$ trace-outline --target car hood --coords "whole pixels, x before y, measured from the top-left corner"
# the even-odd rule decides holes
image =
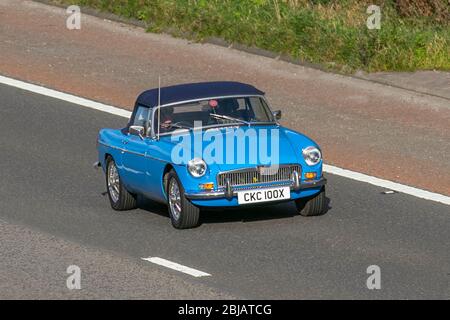
[[[250,150],[258,150],[258,153],[271,156],[273,152],[278,154],[278,161],[272,163],[285,164],[299,163],[303,165],[304,161],[301,155],[302,149],[308,146],[318,146],[315,142],[302,134],[286,128],[272,125],[268,126],[259,125],[255,126],[225,127],[185,132],[162,138],[176,148],[181,142],[190,140],[190,150],[193,157],[205,158],[204,155],[212,155],[212,159],[216,155],[212,148],[218,149],[220,145],[225,146],[226,155],[223,155],[222,159],[226,159],[232,149],[235,157],[231,164],[229,161],[209,161],[205,159],[211,170],[225,171],[254,166],[271,164],[266,156],[265,160],[259,157],[251,159]],[[236,130],[241,130],[240,134],[253,135],[265,142],[258,142],[259,146],[254,149],[254,145],[248,137],[245,140],[245,145],[236,143],[231,147],[226,145],[227,139],[231,140],[236,133]],[[247,149],[245,161],[236,161],[239,153],[242,153],[243,148]],[[203,155],[199,150],[200,144]],[[276,146],[276,140],[278,140],[278,146]],[[267,147],[259,149],[263,145]]]

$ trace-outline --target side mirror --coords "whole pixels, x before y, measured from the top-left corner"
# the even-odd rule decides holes
[[[144,135],[145,131],[144,127],[140,126],[130,126],[129,128],[129,132],[131,135],[135,135],[141,137],[139,138],[144,139]]]
[[[273,115],[276,120],[280,120],[282,116],[282,114],[281,110],[276,110],[278,111],[273,111]]]

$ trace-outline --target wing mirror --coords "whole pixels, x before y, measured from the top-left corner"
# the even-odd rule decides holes
[[[140,126],[130,126],[129,128],[129,132],[131,135],[135,135],[141,137],[139,138],[144,139],[144,135],[145,131],[144,127]]]
[[[281,110],[276,110],[278,111],[273,111],[273,115],[276,120],[280,120],[282,118],[282,114]]]

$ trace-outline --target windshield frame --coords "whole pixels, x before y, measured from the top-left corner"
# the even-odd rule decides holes
[[[234,98],[248,98],[255,97],[260,98],[267,108],[272,119],[272,121],[254,122],[249,122],[249,124],[254,125],[279,125],[278,121],[275,118],[271,107],[264,95],[230,95],[226,96],[215,96],[198,99],[188,100],[182,101],[166,104],[159,106],[154,106],[152,109],[152,122],[151,133],[151,137],[158,140],[160,136],[165,136],[175,134],[179,132],[184,132],[194,130],[215,128],[237,126],[247,126],[247,124],[241,122],[237,122],[224,124],[215,124],[206,126],[198,127],[194,127],[190,129],[178,129],[171,132],[159,133],[159,136],[156,130],[160,123],[156,124],[155,118],[157,110],[164,107],[175,106],[190,103],[215,99]]]

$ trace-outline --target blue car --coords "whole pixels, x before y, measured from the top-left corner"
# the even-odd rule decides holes
[[[322,215],[328,208],[325,193],[326,180],[322,173],[322,154],[318,145],[311,139],[300,133],[281,126],[278,121],[281,117],[281,111],[271,111],[263,92],[253,86],[237,82],[207,82],[171,86],[148,90],[138,96],[128,125],[121,129],[101,129],[98,136],[98,164],[105,171],[107,192],[112,208],[116,210],[128,210],[137,207],[137,195],[167,204],[173,226],[179,229],[195,227],[199,224],[201,208],[222,208],[255,206],[288,201],[294,201],[299,214],[306,216]]]

